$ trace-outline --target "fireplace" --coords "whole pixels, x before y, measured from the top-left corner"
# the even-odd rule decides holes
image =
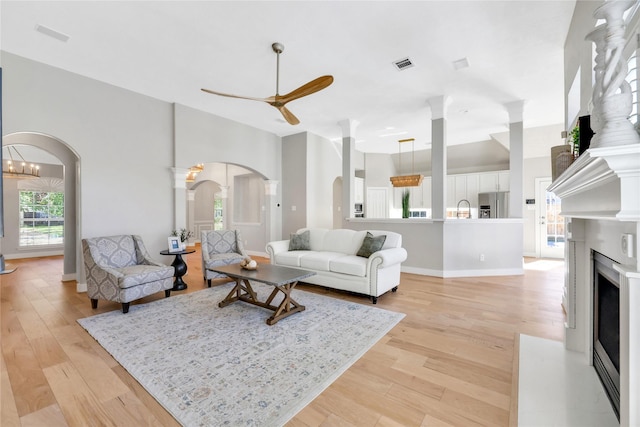
[[[640,426],[640,263],[638,238],[640,234],[640,144],[589,148],[548,188],[562,199],[562,215],[568,219],[565,288],[567,320],[565,327],[565,348],[584,353],[586,363],[591,363],[602,377],[602,382],[613,403],[614,412],[619,412],[620,427]],[[595,293],[596,287],[603,291],[600,296]]]
[[[593,267],[593,287],[594,291],[593,300],[593,365],[618,418],[620,409],[620,275],[613,267],[616,262],[596,251],[592,251]]]

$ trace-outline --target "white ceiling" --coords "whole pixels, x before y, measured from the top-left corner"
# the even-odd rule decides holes
[[[338,122],[350,118],[360,123],[356,129],[358,151],[398,153],[398,139],[415,137],[415,151],[428,147],[431,137],[429,98],[446,95],[452,100],[447,112],[447,141],[451,145],[485,140],[508,129],[509,116],[504,104],[524,100],[524,128],[564,123],[563,47],[576,0],[532,1],[252,1],[101,1],[0,1],[0,45],[3,50],[169,102],[180,103],[284,136],[306,131],[339,141],[343,135]],[[280,93],[288,92],[321,75],[332,74],[336,80],[329,88],[286,105],[302,122],[295,127],[286,123],[275,108],[260,102],[219,97],[201,92],[200,88],[255,97],[274,96],[276,57],[270,45],[277,40],[286,46],[280,61]],[[34,30],[38,24],[70,36],[65,43]],[[398,72],[392,62],[409,56],[415,67]],[[452,62],[466,57],[471,67],[455,71]]]

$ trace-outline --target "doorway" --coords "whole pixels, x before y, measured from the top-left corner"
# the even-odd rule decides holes
[[[552,182],[550,178],[536,178],[536,197],[540,202],[536,204],[536,226],[537,244],[536,244],[538,256],[542,258],[563,258],[565,245],[565,223],[564,218],[561,214],[561,200],[554,193],[546,191]]]

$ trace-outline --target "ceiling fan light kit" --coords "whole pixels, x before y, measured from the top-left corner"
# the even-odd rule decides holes
[[[322,76],[315,79],[284,95],[279,95],[279,58],[284,49],[284,45],[277,42],[272,44],[272,50],[277,54],[276,69],[276,95],[266,98],[259,98],[235,95],[218,92],[203,88],[201,90],[208,93],[220,96],[266,102],[277,109],[288,123],[292,125],[296,125],[300,123],[299,119],[285,107],[287,103],[297,99],[317,92],[331,85],[333,81],[333,76],[329,75]]]

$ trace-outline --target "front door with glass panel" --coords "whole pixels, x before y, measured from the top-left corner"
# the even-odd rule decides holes
[[[538,202],[536,211],[538,224],[537,228],[539,256],[543,258],[564,258],[565,231],[565,224],[564,217],[560,214],[561,210],[561,200],[553,193],[545,191],[551,184],[551,179],[537,179],[537,196]]]

